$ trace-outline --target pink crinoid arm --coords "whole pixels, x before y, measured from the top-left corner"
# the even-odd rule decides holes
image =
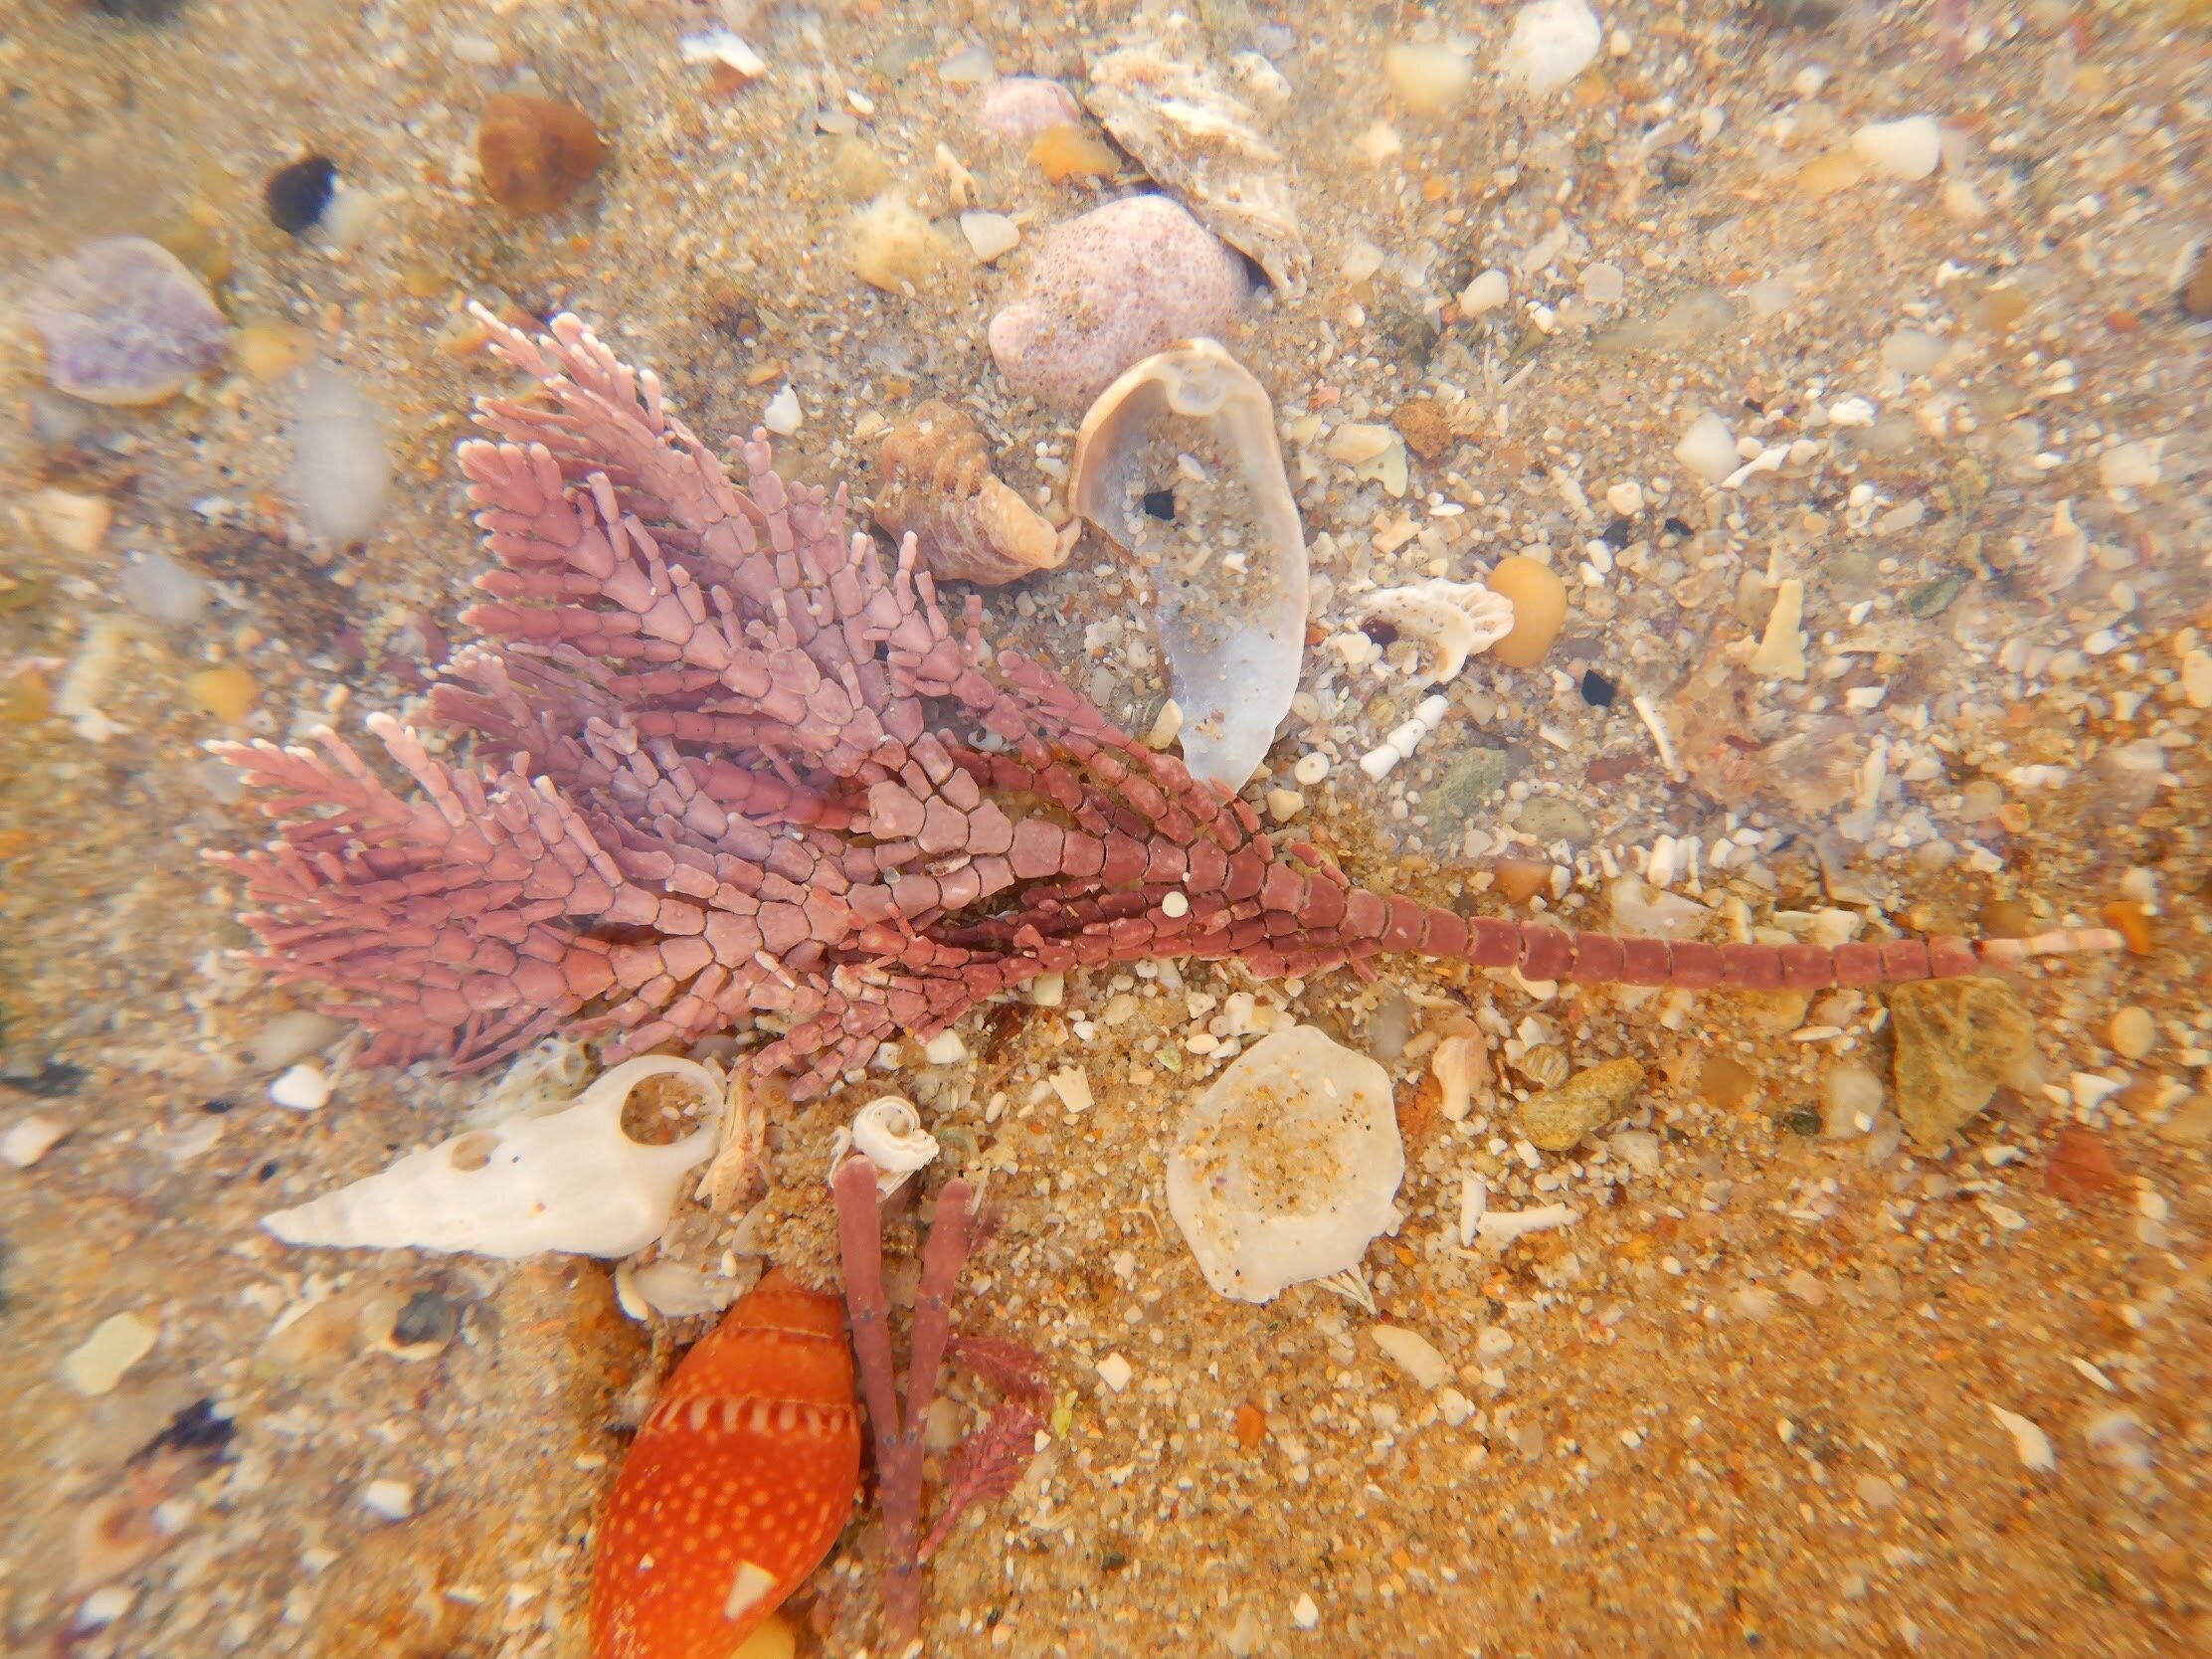
[[[220,857],[244,884],[266,966],[282,979],[322,986],[332,1008],[371,1028],[374,1058],[486,1064],[553,1029],[607,1036],[613,1057],[740,1026],[763,1033],[751,1063],[791,1074],[795,1096],[820,1093],[899,1030],[925,1036],[1039,972],[1158,956],[1236,957],[1262,976],[1315,972],[1396,950],[1519,970],[1524,976],[1723,988],[1843,985],[1952,975],[2120,943],[2100,929],[2016,941],[1893,940],[1821,948],[1625,939],[1456,913],[1355,887],[1315,849],[1270,839],[1251,809],[1129,738],[1043,664],[985,650],[976,602],[955,632],[909,538],[892,565],[846,519],[846,496],[785,481],[760,431],[738,449],[739,482],[667,409],[656,377],[624,364],[573,315],[532,336],[478,310],[495,354],[536,382],[527,396],[483,399],[459,459],[493,567],[463,619],[482,639],[457,657],[429,705],[453,752],[385,716],[369,726],[420,793],[404,798],[335,735],[317,733],[318,750],[225,745],[282,827],[265,849]]]

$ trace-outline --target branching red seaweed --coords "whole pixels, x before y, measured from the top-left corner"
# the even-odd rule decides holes
[[[743,488],[665,406],[656,377],[628,368],[573,315],[535,338],[478,311],[496,353],[540,382],[541,399],[483,399],[475,417],[494,437],[462,444],[459,456],[495,569],[463,621],[486,641],[454,657],[430,702],[434,718],[474,738],[474,764],[445,759],[389,715],[367,724],[421,790],[404,800],[334,733],[316,733],[321,752],[224,744],[283,826],[268,849],[216,856],[245,881],[267,969],[325,989],[332,1012],[363,1021],[372,1063],[448,1055],[463,1068],[491,1063],[554,1029],[609,1036],[610,1059],[750,1024],[770,1033],[749,1063],[794,1074],[794,1098],[817,1095],[900,1029],[924,1037],[1040,972],[1160,956],[1238,959],[1260,977],[1310,973],[1387,951],[1417,952],[1554,979],[1763,990],[1950,976],[2048,951],[2116,947],[2114,935],[2076,931],[2023,941],[1890,939],[1823,948],[1622,938],[1453,912],[1356,887],[1311,845],[1270,841],[1252,810],[1124,735],[1042,664],[984,647],[975,601],[957,637],[908,538],[889,574],[866,532],[846,530],[846,494],[785,483],[761,432],[740,448]],[[930,727],[931,701],[957,706],[961,726]]]

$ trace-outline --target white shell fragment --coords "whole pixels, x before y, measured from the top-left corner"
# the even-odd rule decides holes
[[[1270,1033],[1235,1060],[1186,1112],[1168,1168],[1168,1206],[1209,1285],[1224,1296],[1255,1303],[1270,1301],[1287,1286],[1355,1271],[1371,1241],[1397,1221],[1394,1199],[1405,1167],[1388,1076],[1381,1065],[1305,1025]]]
[[[68,1125],[32,1113],[17,1121],[0,1138],[0,1161],[18,1169],[27,1169],[37,1164],[68,1132]]]
[[[1544,93],[1571,82],[1597,56],[1602,40],[1599,21],[1584,0],[1533,0],[1519,11],[1500,67],[1508,80],[1533,92]]]
[[[1068,477],[1068,503],[1151,574],[1155,631],[1172,673],[1186,764],[1194,774],[1233,792],[1244,785],[1264,755],[1296,691],[1309,605],[1307,550],[1274,426],[1271,402],[1256,380],[1217,342],[1200,338],[1146,358],[1127,370],[1095,402],[1079,429]],[[1145,502],[1171,491],[1172,517],[1158,517]]]
[[[1485,1210],[1476,1217],[1474,1234],[1481,1241],[1501,1246],[1529,1233],[1556,1229],[1569,1225],[1578,1219],[1580,1212],[1565,1204],[1555,1203],[1523,1210],[1511,1211]]]
[[[380,1173],[301,1205],[263,1217],[265,1228],[289,1244],[459,1250],[511,1259],[549,1250],[614,1258],[632,1254],[657,1238],[667,1223],[681,1178],[711,1155],[718,1130],[709,1126],[666,1146],[639,1143],[623,1132],[622,1119],[629,1095],[648,1077],[677,1076],[696,1086],[719,1118],[726,1086],[721,1076],[692,1060],[650,1054],[627,1061],[600,1076],[573,1105],[548,1115],[514,1117],[408,1155]]]
[[[391,461],[381,413],[347,376],[333,368],[314,363],[303,374],[292,435],[293,454],[288,479],[300,519],[315,536],[338,543],[359,539],[375,524],[385,504],[390,482]]]
[[[1941,137],[1939,125],[1932,116],[1921,115],[1893,121],[1868,123],[1852,134],[1851,150],[1879,175],[1906,181],[1915,181],[1929,177],[1940,163]]]
[[[1462,670],[1469,656],[1485,650],[1512,632],[1516,622],[1512,600],[1480,583],[1455,583],[1439,578],[1382,590],[1368,598],[1361,620],[1384,622],[1399,634],[1418,638],[1432,648],[1421,670],[1426,678],[1438,682],[1453,680]]]
[[[939,1143],[922,1128],[919,1112],[912,1102],[898,1095],[883,1095],[867,1103],[855,1114],[850,1131],[851,1151],[870,1160],[877,1172],[878,1195],[885,1198],[900,1188],[915,1173],[930,1164],[939,1155]]]
[[[2016,1454],[2022,1466],[2031,1472],[2048,1473],[2056,1469],[2056,1455],[2047,1434],[2030,1419],[1986,1401],[1993,1416],[2012,1438]]]

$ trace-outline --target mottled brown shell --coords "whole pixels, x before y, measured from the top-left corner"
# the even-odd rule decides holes
[[[914,533],[922,562],[935,577],[998,586],[1064,563],[1072,543],[991,471],[987,442],[966,414],[941,400],[930,400],[917,407],[885,437],[878,459],[878,486],[873,516],[894,538]]]

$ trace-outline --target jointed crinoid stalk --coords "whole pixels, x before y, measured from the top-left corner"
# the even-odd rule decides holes
[[[459,454],[496,569],[464,620],[487,640],[457,658],[431,712],[475,739],[476,768],[439,759],[389,716],[368,723],[423,793],[403,800],[334,734],[318,733],[323,752],[224,745],[286,822],[268,850],[218,858],[245,879],[272,972],[328,988],[331,1008],[372,1029],[371,1060],[488,1063],[557,1028],[610,1035],[612,1057],[755,1022],[773,1034],[750,1063],[794,1074],[794,1096],[817,1094],[901,1029],[924,1036],[1041,972],[1161,956],[1238,959],[1260,976],[1307,974],[1387,951],[1417,952],[1554,979],[1759,990],[1951,976],[2054,951],[2116,948],[2115,935],[2073,931],[2025,941],[1898,940],[1823,948],[1627,939],[1459,914],[1355,887],[1311,845],[1272,843],[1251,809],[1128,738],[1040,663],[984,649],[976,604],[957,639],[908,541],[889,574],[867,534],[844,530],[845,495],[785,484],[759,432],[743,447],[744,488],[665,408],[655,377],[627,368],[572,315],[535,339],[479,312],[497,353],[541,382],[540,401],[484,400],[476,417],[499,441],[465,443]]]

